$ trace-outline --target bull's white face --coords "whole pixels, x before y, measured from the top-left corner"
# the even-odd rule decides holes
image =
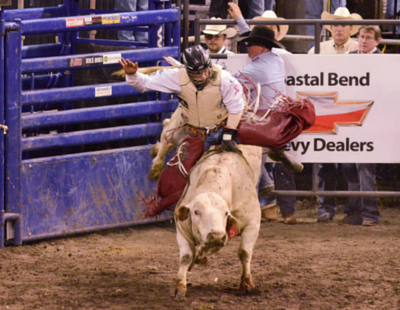
[[[197,241],[201,244],[205,244],[213,246],[224,246],[227,240],[226,229],[229,212],[227,203],[218,195],[214,193],[204,193],[197,196],[192,203],[190,210],[192,222],[192,232]]]
[[[208,248],[219,248],[224,246],[228,239],[236,235],[240,230],[238,222],[230,213],[228,205],[224,199],[216,193],[210,192],[200,194],[186,206],[179,206],[176,210],[176,218],[180,221],[186,221],[190,216],[191,226],[191,232],[197,243]]]

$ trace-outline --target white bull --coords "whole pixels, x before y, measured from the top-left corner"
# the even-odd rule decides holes
[[[240,291],[244,293],[252,291],[255,287],[251,274],[250,265],[255,244],[259,234],[261,214],[256,187],[260,173],[261,159],[261,148],[253,146],[239,145],[244,157],[232,152],[222,152],[211,156],[205,155],[191,171],[188,185],[185,193],[175,209],[175,219],[177,230],[177,240],[180,251],[180,265],[175,288],[175,295],[179,300],[185,297],[187,289],[187,273],[195,263],[207,264],[207,255],[215,253],[227,243],[228,239],[233,237],[237,234],[241,236],[241,242],[238,253],[243,269],[240,286]]]
[[[182,126],[186,123],[186,119],[182,106],[177,106],[179,107],[175,110],[170,119],[165,119],[163,123],[163,130],[161,134],[160,141],[155,144],[151,150],[150,154],[153,158],[151,167],[149,171],[149,180],[152,182],[158,180],[164,167],[165,163],[165,157],[174,147],[179,145],[187,135],[186,126]]]

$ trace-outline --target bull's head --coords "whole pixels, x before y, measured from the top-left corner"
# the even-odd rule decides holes
[[[231,215],[226,201],[218,194],[211,192],[200,194],[186,206],[182,205],[175,210],[175,218],[180,221],[187,221],[190,217],[191,225],[191,231],[197,244],[201,244],[211,247],[220,247],[224,246],[229,238],[231,238],[240,233],[240,229],[238,221]]]

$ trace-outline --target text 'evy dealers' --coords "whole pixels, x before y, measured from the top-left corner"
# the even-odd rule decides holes
[[[291,150],[300,152],[302,155],[306,154],[308,150],[316,152],[322,151],[337,152],[371,152],[374,150],[373,141],[351,141],[350,138],[346,138],[345,141],[328,141],[324,139],[320,138],[314,138],[312,149],[310,149],[311,141],[291,141],[285,148],[286,152]]]
[[[330,72],[331,73],[320,72],[320,75],[310,75],[306,74],[302,76],[287,76],[286,80],[286,85],[291,86],[339,86],[370,86],[370,73],[368,72],[363,76],[340,76],[336,73]]]

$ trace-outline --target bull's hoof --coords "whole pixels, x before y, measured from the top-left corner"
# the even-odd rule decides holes
[[[148,177],[150,182],[152,182],[157,181],[160,177],[164,167],[164,162],[160,163],[153,163],[149,171],[149,175]]]
[[[208,261],[207,257],[203,257],[201,258],[196,258],[195,260],[195,264],[198,264],[202,266],[208,266]]]
[[[248,278],[242,278],[239,289],[239,292],[243,295],[245,295],[253,292],[254,290],[255,292],[256,287],[251,276]]]
[[[154,182],[158,180],[161,174],[161,171],[157,170],[151,169],[149,172],[148,178],[150,182]]]
[[[184,300],[186,296],[187,288],[186,286],[182,284],[178,284],[175,290],[175,298],[180,301]]]

